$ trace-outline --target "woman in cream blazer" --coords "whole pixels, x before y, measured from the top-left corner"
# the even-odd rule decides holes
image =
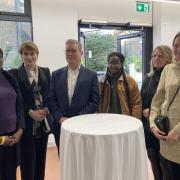
[[[176,180],[180,179],[180,89],[176,96],[168,111],[167,110],[168,107],[180,84],[180,31],[175,37],[173,41],[173,51],[175,58],[173,63],[166,66],[162,72],[159,84],[151,105],[150,120],[150,124],[151,130],[154,134],[160,141],[160,148],[161,162],[163,174],[163,180]],[[157,127],[154,122],[155,117],[160,114],[161,111],[161,115],[168,116],[170,123],[170,130],[166,137],[162,131],[160,131]]]

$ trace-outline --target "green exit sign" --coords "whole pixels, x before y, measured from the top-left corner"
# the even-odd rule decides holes
[[[136,5],[136,11],[139,12],[150,12],[150,3],[141,3],[137,2]]]

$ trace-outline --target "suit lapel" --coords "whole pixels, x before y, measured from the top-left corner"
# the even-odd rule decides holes
[[[46,90],[47,86],[47,79],[45,75],[45,72],[41,69],[43,68],[38,67],[38,83],[41,88],[41,92],[44,98],[44,95],[47,89]]]
[[[62,88],[58,89],[64,93],[61,94],[65,94],[65,97],[68,102],[69,102],[68,98],[69,100],[68,95],[68,85],[67,80],[68,72],[68,68],[66,67],[63,71],[62,75],[61,73],[61,78],[59,79],[61,86],[60,87]]]
[[[20,80],[25,86],[25,88],[26,86],[28,90],[29,88],[30,90],[31,86],[29,79],[27,75],[27,73],[23,64],[19,69],[19,70],[18,74],[19,73],[18,77]]]

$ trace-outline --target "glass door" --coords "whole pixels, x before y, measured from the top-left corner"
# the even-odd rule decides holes
[[[142,82],[142,65],[143,67],[142,58],[143,51],[142,46],[142,32],[131,32],[131,33],[124,35],[122,35],[118,36],[117,41],[117,47],[118,51],[122,53],[125,57],[124,68],[126,73],[134,78],[138,84],[139,88],[141,88]]]
[[[122,53],[126,57],[124,64],[125,68],[125,72],[133,77],[137,82],[140,89],[142,80],[146,73],[149,72],[149,61],[151,57],[152,47],[152,27],[144,27],[124,25],[125,26],[119,26],[116,24],[107,25],[101,24],[83,24],[80,20],[79,25],[79,38],[84,48],[84,56],[82,61],[85,66],[90,69],[97,71],[98,77],[99,77],[105,74],[107,66],[107,58],[109,53],[117,51]]]

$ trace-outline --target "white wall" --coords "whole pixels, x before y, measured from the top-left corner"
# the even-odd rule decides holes
[[[104,20],[109,22],[124,23],[130,22],[133,24],[146,24],[151,25],[152,23],[152,11],[148,12],[150,13],[136,12],[136,1],[134,0],[120,0],[118,1],[114,0],[108,1],[102,0],[104,1],[96,1],[95,3],[91,3],[81,4],[81,5],[77,7],[78,11],[78,18],[80,19],[82,18],[87,19]]]
[[[149,24],[153,24],[153,45],[154,47],[160,44],[166,44],[171,46],[173,37],[180,29],[180,23],[179,19],[180,15],[180,4],[171,3],[153,2],[153,13],[140,13],[136,12],[135,0],[113,0],[109,1],[99,0],[55,0],[32,0],[33,29],[34,41],[38,44],[40,51],[39,61],[39,65],[48,66],[52,71],[67,64],[64,55],[64,45],[65,41],[69,38],[78,38],[78,30],[77,21],[80,19],[86,19],[103,20],[111,22],[122,23],[130,22],[133,24],[140,24],[144,25]]]
[[[108,2],[104,0],[98,0],[100,1],[92,0],[80,0],[76,3],[77,0],[64,0],[64,4],[62,0],[32,0],[33,31],[34,38],[34,42],[38,45],[40,52],[38,65],[49,67],[51,71],[57,69],[66,65],[66,62],[64,54],[64,45],[65,41],[69,38],[78,38],[78,27],[77,23],[80,18],[89,19],[104,20],[112,22],[122,23],[131,22],[134,24],[152,24],[152,13],[137,13],[136,11],[135,0],[124,0],[124,2],[120,0],[112,0]],[[49,138],[49,146],[54,145],[54,139],[52,135]]]
[[[130,22],[134,24],[152,24],[152,13],[136,13],[136,7],[135,0],[125,0],[127,1],[115,0],[107,1],[101,0],[97,1],[81,0],[32,0],[33,29],[34,39],[35,43],[37,43],[40,50],[39,61],[38,65],[47,66],[52,70],[54,70],[67,64],[64,55],[64,45],[65,41],[69,38],[78,38],[78,28],[77,23],[79,19],[91,19],[104,20],[112,22],[123,23]]]
[[[72,8],[65,6],[60,5],[62,4],[45,3],[41,1],[37,0],[32,0],[32,6],[33,24],[33,28],[34,40],[37,44],[39,48],[40,52],[39,57],[39,61],[38,63],[39,65],[48,67],[52,70],[57,69],[65,65],[66,63],[65,57],[64,54],[64,44],[68,37],[69,38],[73,38],[77,39],[78,35],[77,18],[77,11]]]
[[[161,24],[160,26],[161,22],[161,4],[160,2],[156,2],[154,3],[153,1],[153,47],[155,47],[160,44],[161,40]]]
[[[180,18],[179,20],[180,14],[180,3],[166,3],[154,2],[153,5],[153,39],[154,43],[153,46],[155,47],[160,44],[166,44],[170,46],[171,48],[173,39],[176,33],[180,31]]]
[[[167,44],[171,46],[173,37],[180,29],[180,23],[179,19],[180,15],[180,4],[174,4],[154,2],[153,5],[153,19],[152,17],[152,13],[137,13],[136,11],[135,0],[112,0],[110,1],[102,0],[38,0],[32,0],[33,29],[34,39],[35,43],[37,43],[40,50],[39,61],[38,65],[50,67],[51,71],[59,68],[66,65],[66,62],[64,54],[64,45],[65,41],[69,38],[78,38],[78,30],[77,21],[82,18],[82,19],[86,19],[103,20],[111,22],[122,23],[130,22],[133,24],[139,24],[144,25],[153,23],[153,29],[154,27],[153,36],[154,46],[161,44]],[[51,136],[50,141],[53,141]]]

